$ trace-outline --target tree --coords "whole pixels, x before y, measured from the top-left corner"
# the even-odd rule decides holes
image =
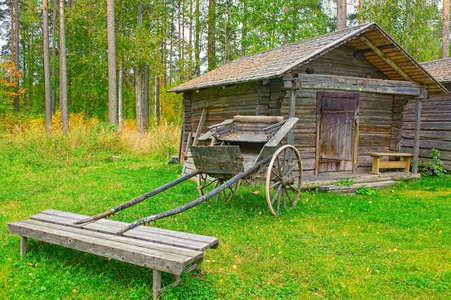
[[[66,51],[65,28],[65,18],[64,14],[65,10],[65,0],[59,0],[60,26],[60,50],[59,54],[60,62],[60,107],[62,118],[63,126],[63,130],[64,134],[68,134],[68,108],[67,85],[67,74]]]
[[[389,1],[379,0],[366,1],[363,10],[363,16],[366,22],[376,22],[385,30],[408,52],[416,59],[420,61],[425,61],[440,58],[440,45],[441,31],[439,27],[441,16],[439,8],[439,4],[442,0],[391,0]]]
[[[48,0],[43,0],[43,45],[44,67],[44,76],[45,84],[44,82],[45,96],[45,102],[46,122],[47,130],[50,130],[52,125],[52,114],[51,99],[50,76],[50,72],[49,49],[49,35],[48,12]]]
[[[335,29],[339,30],[342,30],[346,28],[346,0],[337,0],[337,28]]]
[[[443,0],[443,17],[442,38],[442,58],[448,58],[449,56],[449,52],[450,36],[449,38],[450,32],[450,25],[449,21],[450,11],[449,13],[450,5],[449,0]]]
[[[108,75],[109,105],[109,124],[113,125],[117,124],[117,114],[116,79],[116,56],[115,33],[115,19],[114,0],[107,0],[107,21],[108,43]]]
[[[14,74],[17,74],[20,66],[19,63],[19,45],[20,41],[19,30],[19,4],[18,0],[12,0],[11,3],[11,52],[12,60],[14,63]],[[18,112],[20,108],[19,99],[19,84],[15,85],[16,93],[14,102],[15,106],[15,111]]]
[[[56,68],[55,68],[57,56],[56,54],[57,50],[57,44],[56,40],[57,30],[57,20],[58,4],[58,0],[53,0],[52,26],[52,78],[56,80]],[[52,113],[55,113],[56,109],[56,90],[55,85],[51,85],[51,101]]]
[[[216,57],[215,42],[216,44],[215,35],[215,29],[216,11],[215,0],[209,0],[208,11],[208,20],[207,43],[208,71],[215,69],[216,67]]]

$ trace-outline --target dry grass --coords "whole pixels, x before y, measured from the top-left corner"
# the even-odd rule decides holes
[[[137,132],[136,123],[128,121],[124,123],[124,127],[119,136],[120,143],[137,154],[150,154],[157,153],[165,156],[177,153],[180,140],[180,127],[163,121],[160,125],[149,128],[148,132],[141,134]]]
[[[145,155],[153,155],[165,157],[178,154],[180,139],[180,126],[163,121],[158,126],[155,124],[151,125],[146,133],[142,134],[137,132],[136,123],[130,120],[124,122],[123,130],[118,133],[117,128],[113,127],[94,118],[87,118],[81,114],[71,114],[69,118],[69,133],[67,136],[62,133],[62,123],[60,115],[56,114],[53,118],[52,127],[49,133],[45,130],[45,118],[32,119],[26,118],[19,119],[13,118],[7,118],[0,120],[0,136],[8,140],[13,141],[16,146],[20,145],[24,147],[31,145],[35,148],[47,151],[50,144],[55,145],[54,153],[64,157],[66,153],[78,152],[84,152],[87,157],[94,152],[92,148],[108,150],[114,153],[121,152],[128,152],[132,154]]]

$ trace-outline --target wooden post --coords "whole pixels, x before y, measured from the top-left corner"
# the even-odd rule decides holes
[[[289,112],[288,114],[289,118],[294,117],[295,117],[296,99],[296,91],[293,87],[291,90],[290,88],[290,97],[289,108]],[[288,144],[293,145],[294,145],[294,128],[291,128],[287,135],[287,140]]]
[[[421,102],[422,100],[427,98],[427,92],[423,87],[419,96],[416,100],[415,115],[415,130],[414,143],[413,156],[412,173],[417,175],[418,171],[418,162],[419,158],[420,142],[421,119]]]
[[[20,239],[20,256],[21,258],[25,256],[27,248],[27,237],[21,236]]]
[[[204,126],[205,121],[207,117],[207,110],[203,108],[200,120],[195,134],[193,144],[191,145],[195,146],[197,145],[198,139],[202,130]]]

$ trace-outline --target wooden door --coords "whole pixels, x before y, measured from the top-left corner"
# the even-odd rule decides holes
[[[346,92],[318,92],[317,121],[317,158],[316,173],[321,172],[329,172],[354,171],[357,164],[358,140],[358,116],[359,94]]]

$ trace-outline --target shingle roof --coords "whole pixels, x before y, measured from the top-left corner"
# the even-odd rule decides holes
[[[168,91],[173,92],[180,92],[221,85],[260,80],[279,77],[298,66],[306,63],[348,42],[355,41],[351,44],[358,49],[369,48],[357,38],[363,35],[368,39],[375,41],[376,46],[383,46],[390,45],[394,47],[387,48],[387,56],[396,55],[392,60],[401,63],[403,71],[410,76],[415,77],[414,81],[424,85],[430,93],[439,93],[446,90],[434,79],[406,52],[375,23],[369,23],[319,36],[258,53],[242,57],[173,88]],[[378,57],[369,62],[381,70],[390,78],[394,80],[405,80],[400,74],[394,71],[382,58]],[[365,57],[374,53],[366,52]]]
[[[442,59],[421,63],[422,67],[424,67],[434,78],[443,83],[446,82],[451,82],[451,58],[446,58],[448,59]]]

